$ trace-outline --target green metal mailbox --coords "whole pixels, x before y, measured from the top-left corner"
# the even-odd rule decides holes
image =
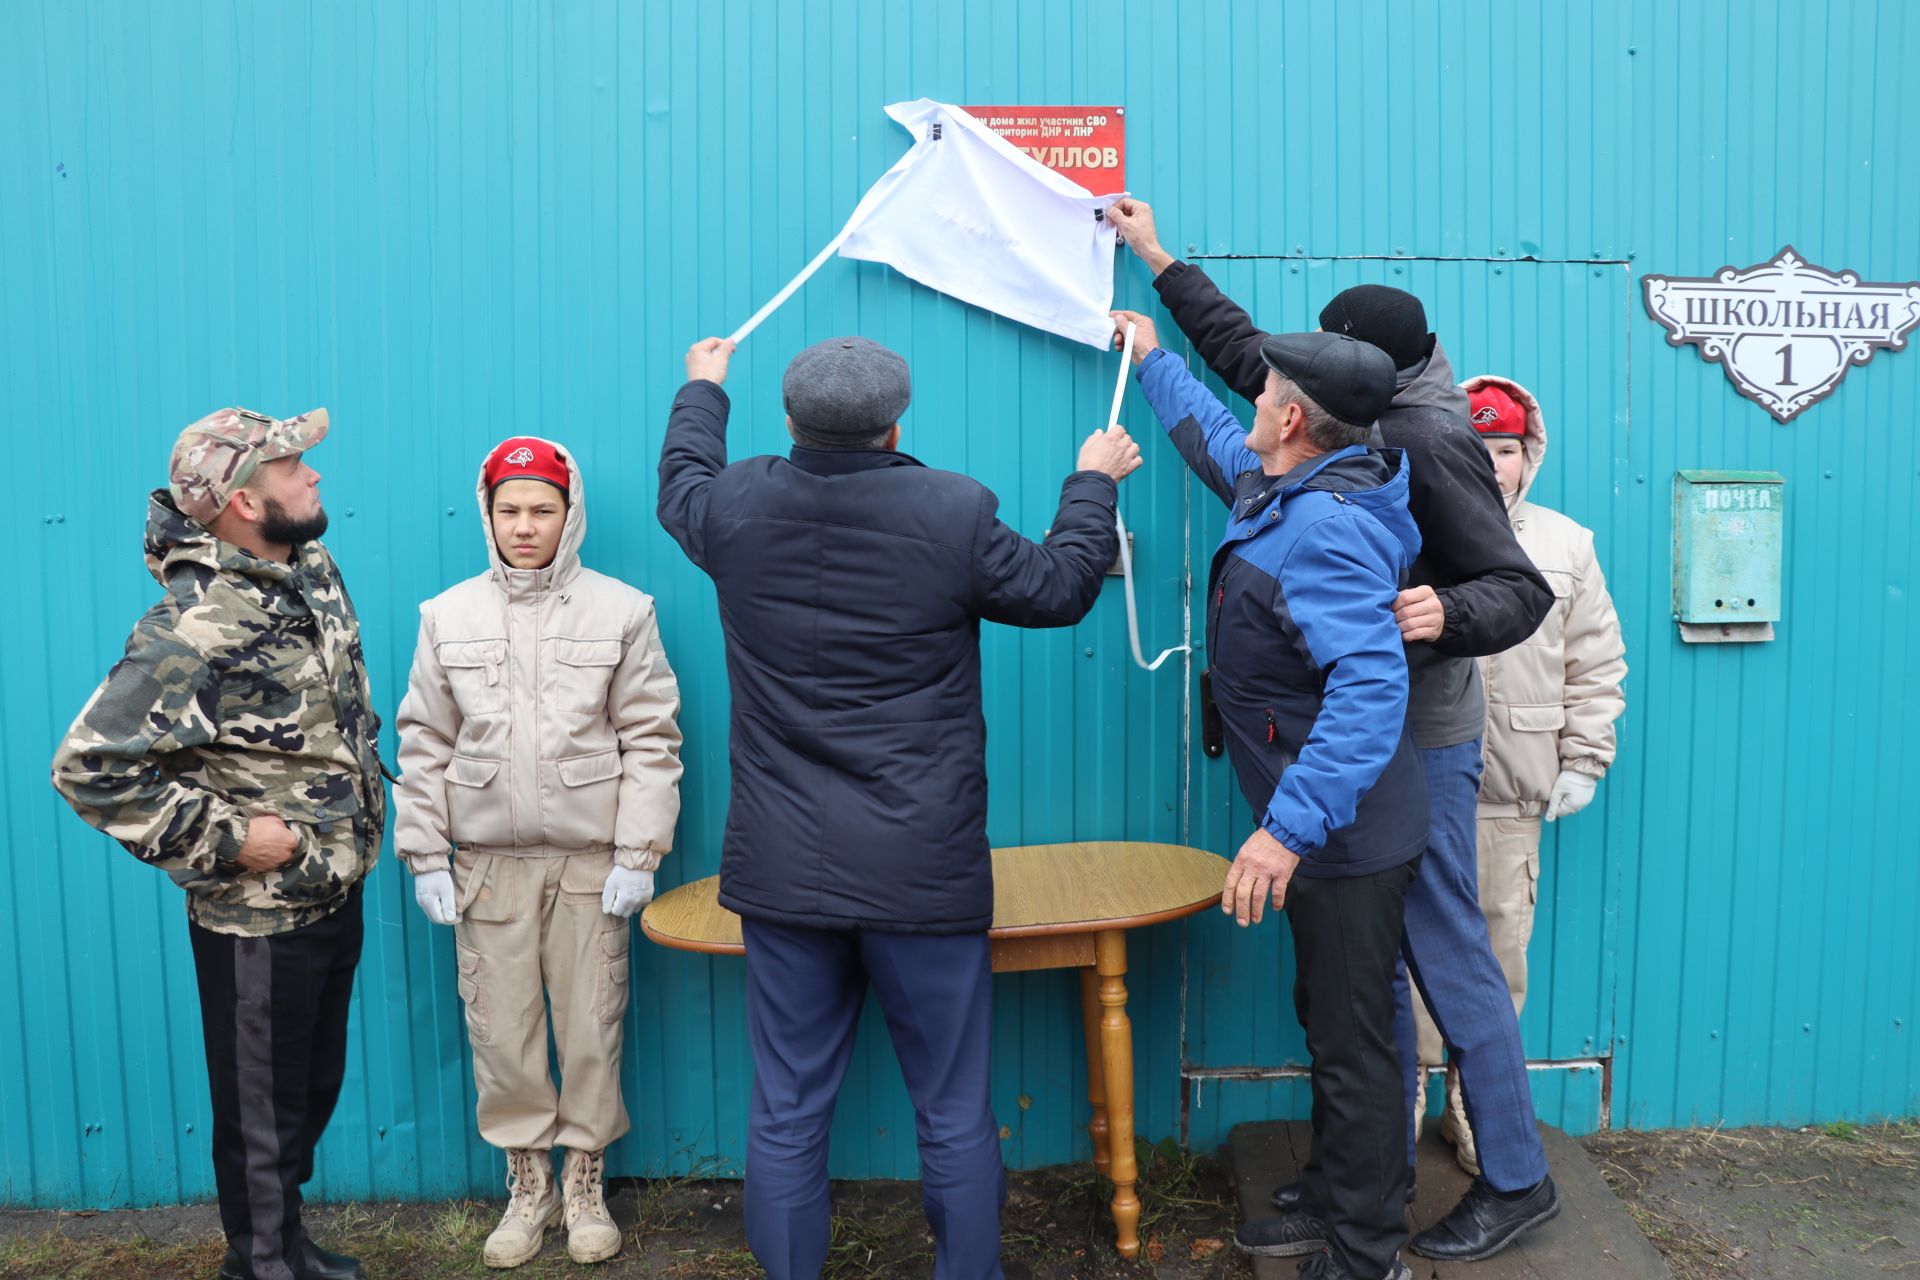
[[[1784,479],[1779,473],[1760,471],[1681,470],[1675,473],[1673,609],[1684,640],[1692,642],[1771,640],[1774,622],[1781,618],[1782,568],[1784,541]]]

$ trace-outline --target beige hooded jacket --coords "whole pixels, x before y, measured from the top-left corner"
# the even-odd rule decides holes
[[[678,685],[662,648],[651,597],[579,564],[586,522],[582,476],[569,455],[570,498],[558,552],[545,570],[514,570],[503,563],[491,533],[484,473],[476,488],[490,569],[425,602],[408,691],[397,716],[402,777],[395,793],[395,849],[416,874],[447,868],[452,843],[479,853],[542,856],[613,851],[618,866],[651,871],[670,849],[679,809]]]
[[[1547,439],[1539,401],[1522,385],[1496,376],[1476,376],[1461,385],[1470,392],[1490,383],[1501,387],[1526,409],[1525,459],[1518,493],[1507,500],[1516,538],[1551,586],[1556,602],[1536,632],[1520,646],[1480,661],[1488,708],[1479,814],[1491,817],[1537,817],[1543,814],[1559,771],[1565,769],[1601,778],[1616,756],[1615,722],[1624,710],[1622,683],[1627,670],[1621,628],[1596,557],[1592,532],[1561,513],[1525,500],[1545,458]]]

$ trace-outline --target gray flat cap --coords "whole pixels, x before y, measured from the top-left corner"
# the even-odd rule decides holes
[[[860,442],[874,437],[898,421],[911,399],[910,372],[902,357],[882,345],[861,337],[841,337],[819,342],[802,350],[790,363],[783,378],[784,408],[796,427],[808,435],[830,441]]]

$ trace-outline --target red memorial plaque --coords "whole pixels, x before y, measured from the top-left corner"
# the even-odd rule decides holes
[[[1125,190],[1124,108],[1115,106],[968,106],[963,109],[1028,155],[1086,188],[1093,195],[1107,195]]]

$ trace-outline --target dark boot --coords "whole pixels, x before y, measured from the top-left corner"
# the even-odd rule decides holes
[[[358,1259],[349,1256],[333,1253],[318,1246],[302,1228],[300,1255],[307,1280],[367,1280],[367,1274]]]

